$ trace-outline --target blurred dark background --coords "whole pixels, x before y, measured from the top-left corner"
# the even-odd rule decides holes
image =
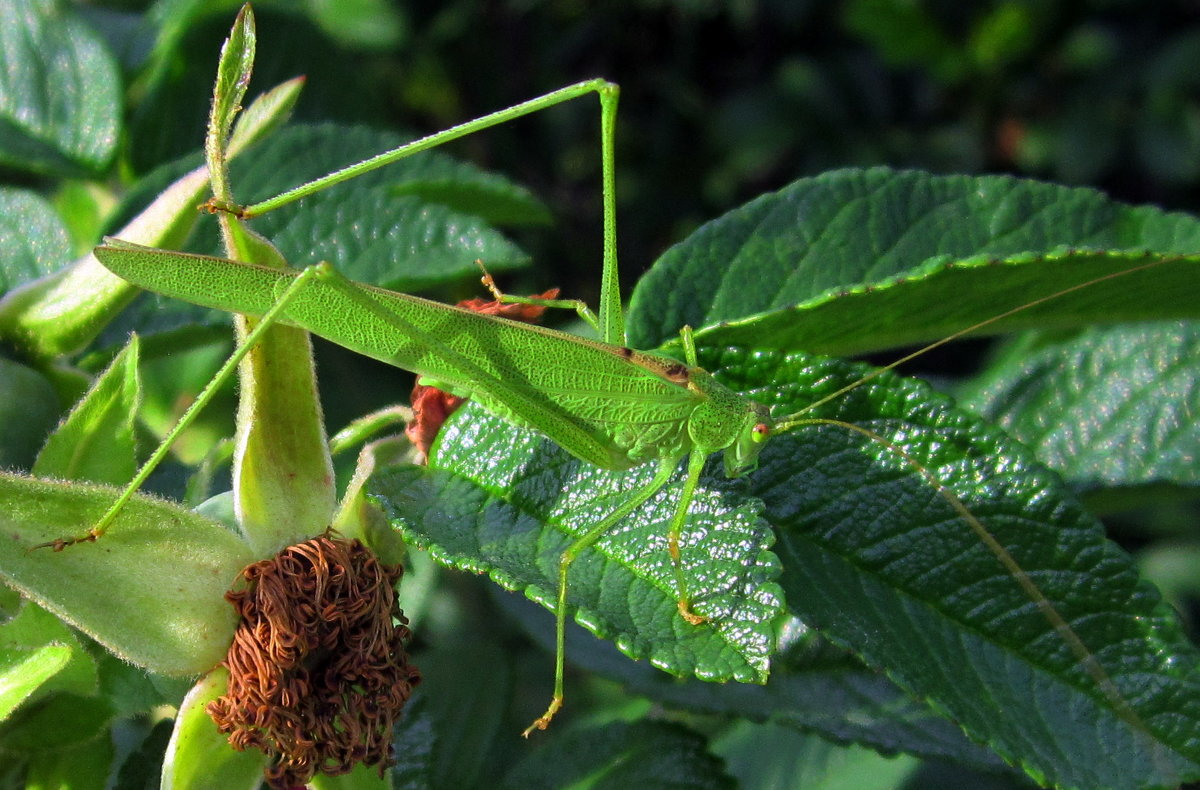
[[[1200,2],[1001,0],[986,2],[887,0],[625,0],[591,4],[580,0],[510,0],[407,3],[390,0],[256,2],[260,44],[253,93],[299,73],[309,76],[296,116],[301,119],[337,119],[428,133],[585,78],[601,75],[622,85],[617,144],[620,247],[627,287],[662,251],[701,223],[797,178],[837,167],[883,164],[960,173],[1010,173],[1099,188],[1122,200],[1195,211],[1200,173]],[[553,262],[552,276],[509,285],[515,290],[561,285],[567,293],[594,301],[600,266],[598,112],[595,100],[584,100],[462,141],[453,150],[533,188],[555,212],[555,229],[519,236],[538,262]],[[201,139],[218,42],[227,32],[237,3],[176,0],[154,4],[143,17],[143,35],[119,30],[121,14],[94,10],[127,64],[142,72],[134,87],[130,135],[139,145],[125,157],[136,174],[197,147]]]

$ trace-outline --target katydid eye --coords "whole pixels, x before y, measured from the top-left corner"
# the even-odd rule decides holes
[[[770,435],[770,426],[764,423],[757,423],[752,430],[752,439],[757,442],[763,441]]]

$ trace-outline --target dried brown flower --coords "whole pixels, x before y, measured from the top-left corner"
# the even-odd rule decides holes
[[[276,789],[302,786],[318,772],[334,775],[348,772],[356,761],[379,766],[381,774],[391,762],[391,727],[420,676],[404,649],[410,633],[393,590],[403,571],[400,566],[383,566],[362,543],[326,533],[243,569],[245,588],[225,594],[242,618],[224,663],[230,675],[227,693],[206,708],[234,749],[259,748],[271,758],[266,773],[267,784]]]

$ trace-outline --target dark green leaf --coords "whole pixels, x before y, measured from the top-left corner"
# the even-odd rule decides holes
[[[630,662],[614,648],[576,627],[567,632],[567,658],[573,664],[622,682],[629,690],[675,708],[760,721],[768,720],[807,732],[815,732],[833,740],[867,745],[886,753],[901,751],[923,757],[945,760],[993,771],[1004,769],[1002,761],[992,753],[968,740],[957,726],[927,706],[917,702],[884,677],[839,650],[836,659],[793,646],[772,659],[771,676],[766,684],[718,684],[670,677],[645,664]],[[538,606],[505,594],[499,603],[548,651],[553,650],[553,625]],[[812,634],[794,621],[783,629],[782,642],[796,638],[796,630]]]
[[[0,357],[0,468],[28,468],[33,462],[39,450],[58,419],[59,409],[57,395],[51,383],[40,373],[26,366]]]
[[[948,400],[915,383],[884,376],[805,416],[842,419],[878,433],[909,456],[833,424],[805,426],[770,443],[750,481],[778,535],[784,587],[792,610],[808,623],[882,670],[904,688],[950,714],[969,734],[1041,781],[1073,787],[1131,787],[1173,783],[1200,775],[1200,714],[1195,677],[1198,656],[1155,591],[1137,577],[1129,558],[1105,540],[1101,529],[1028,452],[982,422],[950,408]],[[707,360],[734,385],[787,414],[860,377],[864,368],[844,363],[730,350]],[[1071,627],[1080,643],[1072,645],[992,551],[915,467],[919,462],[963,503]]]
[[[734,784],[717,759],[707,752],[705,741],[699,734],[676,725],[648,722],[629,724],[618,722],[599,726],[575,728],[555,734],[541,747],[526,757],[504,777],[499,786],[506,789],[534,790],[569,787],[585,790],[627,790],[632,787],[677,788],[733,788]]]
[[[154,790],[161,787],[161,765],[165,748],[173,729],[173,722],[165,719],[158,722],[145,733],[141,741],[132,752],[127,755],[119,769],[116,786],[120,790]]]
[[[424,698],[423,711],[429,716],[438,736],[433,746],[429,768],[437,786],[447,788],[481,786],[495,771],[486,763],[495,743],[515,743],[516,730],[505,731],[503,727],[512,692],[513,683],[511,661],[501,646],[489,640],[472,641],[427,652],[422,655],[422,664],[435,669],[425,673],[421,693]]]
[[[52,695],[32,705],[22,707],[0,727],[0,752],[10,756],[47,754],[59,756],[61,749],[87,743],[105,736],[113,717],[113,711],[107,701],[97,696],[81,696],[65,693]]]
[[[427,152],[401,161],[254,220],[251,227],[274,241],[293,266],[302,267],[327,259],[350,278],[400,290],[460,278],[476,272],[474,260],[482,258],[491,270],[502,271],[527,264],[527,256],[489,225],[516,217],[541,219],[546,211],[528,192],[506,180],[440,154]],[[231,179],[239,202],[252,203],[403,143],[404,139],[395,134],[329,124],[285,128],[257,148],[254,156],[232,166]]]
[[[1200,380],[1200,324],[1173,321],[1168,323],[1090,329],[1064,340],[1040,336],[1018,343],[976,379],[962,405],[989,418],[1036,451],[1038,457],[1079,487],[1126,486],[1159,483],[1194,486],[1200,483]]]
[[[847,354],[935,340],[1072,285],[1159,261],[1164,263],[1081,290],[987,327],[990,333],[1035,326],[1074,326],[1095,322],[1195,316],[1200,309],[1200,278],[1194,253],[1200,248],[1200,221],[1188,216],[1114,203],[1094,191],[1000,177],[943,176],[878,169],[837,171],[802,180],[724,215],[665,253],[634,290],[629,311],[630,346],[643,349],[674,340],[680,326],[710,327],[696,335],[705,344]]]
[[[156,688],[150,677],[144,670],[127,663],[108,653],[103,653],[96,657],[98,667],[101,693],[112,703],[118,716],[124,717],[150,712],[157,706],[177,703],[179,697],[169,697]]]
[[[59,788],[88,788],[105,787],[111,770],[114,756],[114,747],[112,738],[102,735],[70,748],[37,753],[32,757],[27,778],[28,787]]]
[[[107,165],[117,142],[121,105],[120,86],[116,65],[99,36],[77,17],[70,5],[60,0],[10,0],[0,5],[0,162],[23,170],[64,174],[97,173]]]
[[[729,773],[736,777],[741,790],[887,790],[901,786],[917,767],[919,761],[907,756],[885,757],[876,752],[859,747],[836,745],[819,737],[776,724],[753,724],[742,721],[730,727],[716,739],[712,750],[725,760]]]

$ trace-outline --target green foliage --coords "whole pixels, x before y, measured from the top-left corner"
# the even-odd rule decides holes
[[[1191,213],[1200,158],[1193,98],[1196,36],[1177,23],[1178,9],[997,2],[969,8],[879,0],[833,4],[614,3],[592,13],[564,0],[516,11],[457,0],[425,5],[313,2],[256,6],[259,56],[248,102],[238,96],[249,62],[236,57],[217,128],[229,137],[231,190],[247,203],[398,144],[408,128],[432,131],[597,72],[623,84],[618,183],[626,276],[638,276],[628,318],[632,346],[673,350],[680,324],[694,325],[704,364],[730,385],[788,414],[861,377],[864,366],[810,355],[882,352],[881,360],[1077,282],[1154,264],[988,326],[988,333],[1043,330],[1009,339],[977,370],[951,383],[962,406],[916,382],[887,374],[805,416],[847,420],[888,437],[965,503],[1067,619],[1116,691],[1106,689],[991,552],[912,464],[876,442],[827,424],[773,439],[756,473],[730,482],[711,464],[684,532],[684,569],[711,626],[686,627],[676,615],[671,568],[662,545],[677,482],[584,554],[571,579],[572,627],[567,708],[549,732],[523,743],[514,736],[543,706],[551,678],[550,614],[500,587],[545,604],[553,598],[558,555],[570,535],[650,474],[600,472],[534,435],[468,406],[445,428],[428,467],[389,464],[378,447],[366,489],[414,547],[401,591],[425,680],[396,733],[395,787],[521,786],[851,787],[967,784],[1150,787],[1200,779],[1200,689],[1189,631],[1198,593],[1194,581],[1198,391],[1196,217],[1117,201],[1152,199]],[[97,518],[181,403],[191,400],[228,316],[148,295],[137,296],[87,255],[102,230],[145,244],[222,254],[216,223],[193,212],[208,187],[200,156],[216,52],[236,4],[170,0],[140,11],[21,0],[0,9],[0,298],[0,460],[5,542],[0,571],[28,599],[5,598],[0,633],[0,786],[153,786],[162,774],[181,788],[252,783],[262,761],[223,747],[201,709],[221,686],[215,674],[193,687],[165,676],[206,672],[221,658],[233,620],[221,593],[254,552],[232,530],[174,504],[136,496],[105,539],[58,554],[28,545],[79,533]],[[454,149],[536,188],[439,152],[403,161],[266,216],[253,224],[295,266],[330,259],[348,278],[449,301],[475,293],[476,257],[536,291],[555,284],[594,303],[600,257],[595,109],[582,101],[471,139]],[[320,346],[319,378],[331,429],[403,397],[411,379]],[[216,413],[188,437],[213,492],[231,487],[215,445],[230,417]],[[1103,186],[1112,195],[1025,180],[864,167],[883,164],[965,172],[999,169]],[[1078,503],[1121,511],[1116,537],[1142,553],[1131,559]],[[180,462],[152,486],[179,500],[193,471]],[[295,124],[279,129],[297,98],[299,73],[309,75]],[[369,771],[321,786],[379,786]],[[181,710],[175,735],[157,719],[164,703]],[[1183,623],[1148,583],[1162,578]],[[427,557],[496,582],[434,567]],[[230,131],[233,105],[250,104]]]

